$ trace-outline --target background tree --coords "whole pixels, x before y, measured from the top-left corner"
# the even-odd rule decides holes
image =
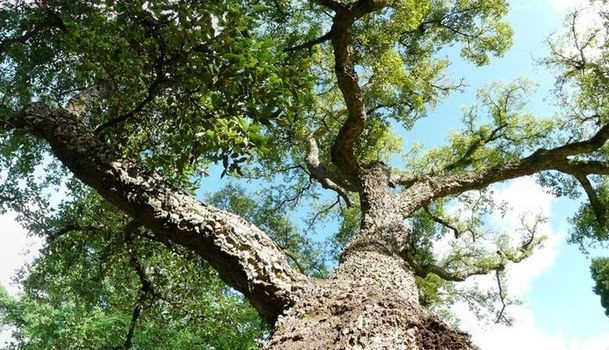
[[[467,335],[452,330],[422,306],[439,306],[450,295],[459,295],[496,306],[495,321],[509,322],[504,310],[509,301],[500,288],[506,263],[523,261],[543,240],[536,230],[543,217],[524,218],[517,233],[486,226],[484,216],[497,207],[487,187],[495,183],[534,174],[559,195],[577,196],[579,185],[588,198],[575,219],[574,240],[605,239],[607,152],[605,144],[609,136],[602,86],[607,67],[601,29],[580,35],[572,28],[571,47],[557,46],[546,63],[559,71],[558,91],[566,108],[559,118],[543,119],[525,112],[526,96],[532,86],[525,80],[493,85],[479,92],[479,104],[463,111],[463,128],[438,149],[403,151],[400,137],[448,94],[464,87],[461,80],[446,76],[449,59],[440,55],[443,47],[459,45],[462,58],[480,66],[509,49],[512,31],[502,19],[509,7],[504,0],[415,1],[359,0],[277,1],[54,1],[37,2],[17,1],[0,5],[1,112],[0,167],[4,182],[0,190],[1,208],[15,210],[28,230],[47,238],[47,245],[24,282],[26,295],[17,302],[2,294],[0,304],[4,318],[18,327],[15,335],[23,347],[94,348],[250,348],[263,336],[266,348],[379,348],[474,349]],[[223,167],[222,175],[261,180],[269,184],[256,197],[235,185],[209,197],[205,205],[193,199],[200,180],[214,163]],[[301,235],[325,217],[337,217],[342,224],[333,239],[338,266],[329,275],[323,250]],[[500,291],[495,295],[451,293],[466,277],[493,272]],[[243,295],[269,325],[258,322],[239,296],[220,283],[217,277]],[[57,188],[67,188],[67,197],[55,208],[50,201]],[[433,241],[449,241],[451,248],[441,256],[433,253]],[[309,227],[300,227],[289,220],[294,213],[304,214]]]
[[[601,300],[601,304],[605,309],[605,314],[609,315],[609,280],[608,282],[609,274],[609,258],[598,258],[593,260],[591,267],[592,276],[596,284],[594,288],[595,293],[600,296]]]

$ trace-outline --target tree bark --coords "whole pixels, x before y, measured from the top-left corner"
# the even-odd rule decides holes
[[[414,281],[413,273],[403,264],[403,260],[377,252],[363,251],[349,254],[330,279],[316,281],[298,292],[295,304],[278,318],[273,335],[263,348],[268,350],[315,349],[360,349],[457,350],[478,349],[471,343],[469,335],[451,329],[441,321],[430,315],[418,302],[418,291]]]
[[[53,109],[39,102],[29,106],[14,114],[8,122],[11,126],[42,138],[50,144],[53,154],[82,181],[94,189],[103,197],[153,232],[156,240],[179,244],[195,252],[208,261],[226,283],[243,293],[265,319],[271,322],[292,302],[292,293],[306,283],[306,277],[293,270],[276,244],[263,232],[238,216],[203,204],[165,181],[157,174],[138,164],[122,158],[94,135],[75,115],[64,109]]]
[[[294,304],[279,318],[273,336],[265,345],[266,349],[414,349],[427,350],[476,349],[466,334],[455,331],[430,314],[418,303],[419,295],[413,271],[400,255],[408,246],[410,231],[403,221],[398,203],[400,197],[390,191],[389,184],[390,170],[380,162],[369,166],[360,171],[362,218],[361,231],[347,247],[336,270],[329,279],[315,281],[297,293]]]

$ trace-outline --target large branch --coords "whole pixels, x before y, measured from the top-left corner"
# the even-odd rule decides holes
[[[331,30],[335,33],[332,40],[335,62],[335,72],[339,88],[343,96],[348,111],[348,115],[347,119],[342,126],[335,140],[331,154],[332,160],[345,175],[351,178],[356,178],[359,171],[359,165],[354,154],[354,148],[357,141],[364,130],[366,123],[366,116],[363,99],[363,92],[358,82],[358,78],[354,66],[354,55],[351,34],[351,28],[354,18],[346,15],[338,15]]]
[[[284,256],[273,241],[263,232],[238,216],[201,203],[163,180],[158,174],[122,158],[91,133],[76,116],[63,109],[52,109],[45,105],[38,103],[29,106],[14,114],[9,121],[9,125],[47,140],[54,154],[81,180],[93,188],[106,199],[150,229],[159,241],[177,243],[195,252],[207,260],[225,282],[244,294],[266,320],[273,321],[291,302],[292,293],[306,282],[305,277],[293,270],[286,261]]]
[[[339,88],[343,96],[348,113],[347,119],[341,127],[333,145],[331,154],[332,160],[347,177],[356,178],[359,172],[360,167],[354,153],[355,146],[365,127],[367,117],[365,109],[363,92],[359,84],[357,74],[355,70],[355,58],[351,32],[354,22],[359,18],[390,5],[392,1],[372,0],[361,0],[350,5],[336,6],[335,1],[317,1],[337,11],[331,31],[333,33],[332,42],[335,64],[335,72]]]
[[[401,210],[404,216],[408,216],[418,209],[427,205],[435,199],[458,194],[471,190],[482,189],[494,183],[534,174],[542,171],[555,170],[570,174],[596,174],[609,175],[609,163],[598,161],[575,160],[568,157],[594,152],[602,147],[609,138],[609,125],[605,125],[593,136],[587,140],[571,143],[548,150],[540,149],[529,156],[518,160],[511,161],[492,167],[484,168],[479,170],[424,178],[402,192],[401,197]]]

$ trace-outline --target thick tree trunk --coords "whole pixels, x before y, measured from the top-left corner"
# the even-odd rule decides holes
[[[412,273],[406,268],[400,259],[375,252],[365,251],[350,254],[330,279],[316,281],[299,293],[296,303],[283,315],[279,317],[273,337],[265,344],[265,349],[383,349],[456,350],[477,349],[471,343],[468,335],[453,330],[433,316],[417,303],[418,293]]]
[[[181,245],[203,257],[218,273],[225,282],[242,293],[266,320],[273,322],[291,301],[291,294],[308,280],[289,266],[284,255],[273,241],[263,232],[238,216],[201,203],[189,195],[172,186],[155,173],[138,164],[122,158],[90,132],[74,114],[62,109],[53,109],[43,104],[33,104],[13,115],[9,122],[15,128],[24,130],[48,141],[54,154],[75,176],[94,189],[103,197],[152,231],[156,240]]]
[[[413,349],[427,350],[476,349],[471,343],[468,335],[453,330],[430,314],[418,303],[419,295],[413,272],[400,255],[404,249],[408,249],[409,231],[399,213],[398,199],[389,189],[389,170],[382,164],[374,164],[361,171],[360,178],[361,187],[360,194],[363,214],[361,231],[349,245],[343,255],[341,263],[330,279],[314,281],[306,288],[299,291],[294,304],[277,320],[275,333],[266,345],[266,349]]]

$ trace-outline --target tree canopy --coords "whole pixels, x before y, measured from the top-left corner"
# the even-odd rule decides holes
[[[478,103],[461,110],[462,127],[436,148],[418,144],[406,150],[402,140],[448,96],[467,87],[465,78],[450,75],[451,60],[461,59],[481,67],[510,49],[513,32],[504,18],[510,8],[506,0],[379,0],[249,1],[17,0],[0,4],[0,213],[15,211],[28,231],[47,240],[41,254],[22,275],[24,291],[17,299],[0,290],[0,320],[15,327],[13,349],[53,349],[250,349],[269,336],[281,309],[294,303],[289,293],[309,277],[327,278],[345,253],[364,245],[381,246],[415,272],[421,304],[443,315],[445,306],[459,296],[489,309],[493,321],[510,322],[504,308],[510,301],[501,288],[505,266],[528,258],[544,240],[536,228],[545,218],[525,217],[516,232],[504,232],[484,222],[490,212],[501,209],[488,189],[492,184],[532,174],[558,196],[584,199],[573,219],[571,241],[585,247],[609,240],[606,222],[609,199],[609,115],[606,84],[609,52],[605,27],[578,30],[576,14],[561,38],[550,42],[551,54],[542,64],[556,71],[557,115],[537,116],[527,112],[527,99],[535,84],[526,79],[491,84],[478,92]],[[409,233],[400,238],[361,235],[382,224],[371,213],[379,212],[405,223]],[[495,272],[500,290],[492,294],[460,289],[458,281]],[[234,181],[196,203],[201,180],[216,168]],[[591,269],[605,308],[608,294],[606,260],[596,260]],[[309,234],[334,221],[339,225],[326,244],[316,243]],[[442,255],[433,250],[435,241],[448,242],[451,248]],[[371,174],[388,189],[378,192],[367,174]],[[257,191],[244,188],[245,179],[256,183]],[[458,47],[459,56],[445,54],[448,47]]]

